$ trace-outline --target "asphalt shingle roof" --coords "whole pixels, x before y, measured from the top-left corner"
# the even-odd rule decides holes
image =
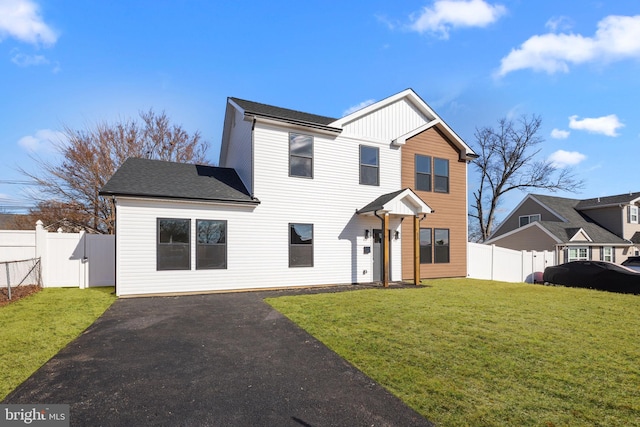
[[[557,221],[540,221],[540,224],[564,243],[568,243],[579,229],[583,229],[588,236],[596,243],[623,244],[628,242],[598,224],[584,213],[576,209],[582,200],[542,195],[531,195],[559,215],[563,217],[567,222]]]
[[[203,165],[189,164],[137,158],[128,158],[100,191],[101,195],[129,196],[200,200],[258,204],[257,200],[252,198],[235,170],[231,168],[225,168]]]
[[[377,210],[383,209],[384,205],[395,198],[397,196],[402,193],[406,189],[402,189],[397,191],[380,196],[370,203],[365,206],[361,209],[356,212],[359,214],[370,212],[374,212]]]
[[[319,125],[325,127],[339,119],[288,109],[231,97],[230,99],[243,109],[245,113],[287,121],[291,121],[309,124]]]
[[[603,206],[621,204],[627,204],[632,201],[640,197],[640,192],[633,192],[622,194],[619,195],[609,196],[580,200],[576,207],[578,209],[584,209]]]

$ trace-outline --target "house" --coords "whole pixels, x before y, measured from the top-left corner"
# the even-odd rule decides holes
[[[485,243],[517,250],[556,251],[558,263],[580,260],[599,260],[620,263],[632,255],[637,255],[640,248],[640,223],[639,218],[640,192],[587,199],[575,199],[532,194],[526,196],[523,200],[505,219]]]
[[[339,119],[233,98],[227,100],[219,162],[219,167],[183,164],[141,159],[128,159],[100,192],[103,196],[114,198],[116,209],[116,285],[118,295],[127,295],[357,283],[401,281],[419,278],[466,277],[467,229],[467,163],[477,155],[411,88]]]

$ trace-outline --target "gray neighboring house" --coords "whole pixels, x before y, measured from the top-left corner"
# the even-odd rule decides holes
[[[506,218],[485,243],[516,250],[556,251],[558,263],[580,260],[599,260],[620,263],[629,257],[640,253],[640,192],[586,199],[575,199],[543,195],[529,194]]]

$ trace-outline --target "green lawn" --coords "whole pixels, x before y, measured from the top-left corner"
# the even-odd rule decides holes
[[[0,400],[26,379],[60,350],[92,324],[116,299],[113,287],[83,289],[71,288],[48,288],[18,301],[0,308]]]
[[[376,289],[275,298],[266,301],[430,420],[442,426],[640,426],[640,296],[616,294],[590,290],[465,279],[425,280],[426,286],[413,289]]]

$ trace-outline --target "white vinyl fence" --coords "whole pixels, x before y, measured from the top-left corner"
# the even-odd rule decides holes
[[[555,253],[550,251],[519,251],[498,247],[494,245],[487,245],[469,242],[468,245],[468,277],[482,279],[503,281],[510,282],[522,282],[533,283],[534,279],[534,273],[539,272],[543,272],[546,267],[556,265],[556,260]]]
[[[49,232],[42,227],[42,222],[38,221],[35,231],[0,230],[0,262],[33,259],[40,259],[41,271],[41,279],[43,287],[76,287],[85,288],[93,286],[115,286],[115,235],[93,235],[82,232],[74,233]]]

